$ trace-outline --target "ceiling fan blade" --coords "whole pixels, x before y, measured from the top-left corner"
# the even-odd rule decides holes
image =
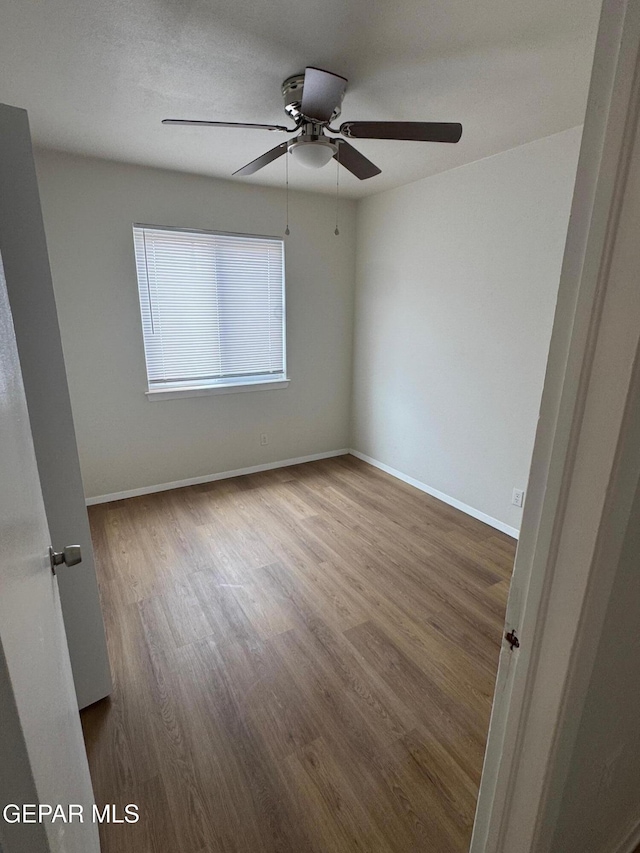
[[[307,67],[305,71],[301,107],[302,114],[308,118],[323,122],[329,122],[334,111],[341,103],[345,92],[348,80],[340,76],[314,67]]]
[[[418,122],[387,122],[369,121],[359,122],[344,122],[340,128],[340,133],[350,138],[389,139],[450,143],[456,143],[460,140],[462,133],[462,125],[458,123]]]
[[[294,132],[296,129],[291,130],[284,126],[263,124],[247,123],[224,122],[216,121],[188,120],[180,119],[164,119],[161,124],[171,125],[207,126],[249,129],[257,129],[282,132]]]
[[[344,140],[334,139],[338,146],[338,150],[334,156],[336,160],[358,178],[362,180],[381,174],[381,170],[356,149]]]
[[[288,142],[284,142],[252,161],[240,169],[234,172],[233,175],[250,175],[267,165],[287,152]]]

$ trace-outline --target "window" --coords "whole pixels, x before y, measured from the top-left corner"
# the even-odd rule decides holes
[[[148,383],[149,397],[183,396],[226,390],[245,390],[286,385],[284,270],[284,247],[282,239],[165,228],[135,224],[133,231]]]

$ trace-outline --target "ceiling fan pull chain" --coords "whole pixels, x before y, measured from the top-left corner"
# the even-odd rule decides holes
[[[334,234],[339,237],[338,217],[339,211],[339,187],[340,165],[340,142],[337,146],[336,159],[336,224]]]
[[[286,186],[285,192],[286,198],[286,221],[285,236],[290,236],[289,221],[289,163],[288,158],[289,154],[287,150],[285,153],[285,164]]]

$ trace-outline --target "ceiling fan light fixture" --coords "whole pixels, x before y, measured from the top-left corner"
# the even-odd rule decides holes
[[[299,164],[307,168],[317,169],[326,165],[334,156],[337,150],[337,144],[326,138],[312,140],[303,138],[298,138],[289,145],[288,150]]]

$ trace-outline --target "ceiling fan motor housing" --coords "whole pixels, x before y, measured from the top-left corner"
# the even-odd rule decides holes
[[[284,107],[285,111],[294,121],[297,124],[305,118],[302,113],[301,107],[305,76],[303,72],[287,78],[283,83],[281,89],[284,100]],[[330,119],[331,123],[341,114],[341,104],[337,104]]]

